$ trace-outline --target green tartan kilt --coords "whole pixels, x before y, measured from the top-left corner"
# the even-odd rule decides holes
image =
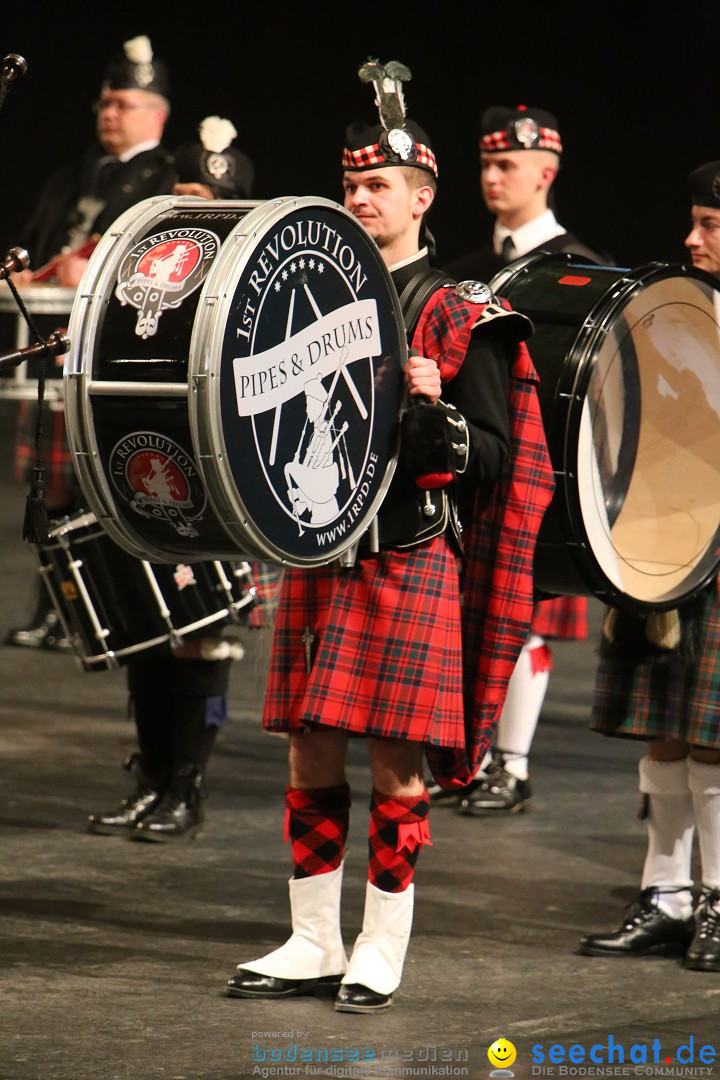
[[[720,575],[707,593],[700,615],[700,659],[691,665],[675,657],[650,660],[634,664],[622,658],[605,658],[600,661],[597,673],[590,729],[607,735],[652,740],[680,740],[705,749],[720,749]]]

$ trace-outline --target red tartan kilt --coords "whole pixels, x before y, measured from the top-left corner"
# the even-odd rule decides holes
[[[559,597],[535,602],[530,632],[546,638],[562,640],[585,640],[588,634],[587,601],[586,597]]]
[[[407,739],[444,747],[465,746],[462,688],[462,653],[458,563],[444,536],[406,552],[387,551],[361,560],[352,568],[334,566],[304,570],[286,570],[280,592],[263,720],[266,730],[278,732],[327,726],[366,736]],[[308,627],[313,632],[312,669],[308,675],[303,635]]]

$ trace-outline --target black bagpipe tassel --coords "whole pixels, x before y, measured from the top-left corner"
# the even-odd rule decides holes
[[[40,333],[10,276],[6,275],[7,283],[18,307],[32,334],[36,345],[41,346],[38,379],[37,408],[35,423],[35,468],[30,490],[27,496],[23,526],[23,540],[36,544],[42,544],[48,540],[49,523],[45,493],[45,471],[42,446],[43,438],[43,421],[47,354],[60,355],[70,347],[64,333],[57,331],[46,341]],[[15,262],[11,269],[27,268],[28,256],[22,248],[12,249],[9,257],[13,257]],[[16,58],[24,63],[23,57]]]
[[[23,529],[23,540],[29,543],[40,544],[48,539],[49,523],[45,494],[44,471],[42,467],[36,467],[30,489],[26,501]]]
[[[27,494],[23,530],[23,538],[27,543],[41,544],[47,540],[49,527],[47,507],[45,495],[45,471],[42,447],[45,382],[45,353],[40,360],[38,383],[37,412],[35,426],[35,467],[29,493]]]

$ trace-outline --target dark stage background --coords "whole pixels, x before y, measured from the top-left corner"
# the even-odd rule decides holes
[[[0,55],[18,51],[28,62],[27,74],[12,85],[0,116],[0,248],[18,243],[19,229],[36,199],[45,173],[79,152],[94,135],[91,110],[109,56],[129,37],[146,32],[171,69],[173,110],[165,138],[170,148],[194,136],[201,118],[213,112],[232,119],[240,134],[236,142],[257,164],[256,200],[287,194],[338,198],[343,131],[348,120],[375,118],[371,90],[356,79],[357,67],[368,55],[405,61],[414,73],[406,92],[409,114],[428,129],[440,163],[440,191],[430,222],[443,261],[473,246],[488,234],[490,221],[479,200],[476,132],[480,113],[488,104],[538,104],[556,113],[567,152],[554,190],[559,220],[591,246],[612,252],[616,265],[635,267],[649,260],[682,261],[689,217],[685,177],[698,163],[720,157],[720,4],[713,0],[666,8],[654,2],[536,3],[419,5],[414,3],[346,5],[269,3],[145,4],[130,0],[117,4],[45,3],[3,4],[0,16]]]

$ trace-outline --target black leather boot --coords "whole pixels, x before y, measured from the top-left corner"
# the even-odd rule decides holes
[[[200,769],[194,765],[186,765],[174,774],[169,789],[152,813],[138,821],[131,834],[133,839],[160,842],[168,842],[192,839],[200,834],[204,817],[202,802],[205,797]]]
[[[60,618],[51,603],[44,586],[39,594],[35,610],[27,625],[23,627],[13,628],[8,631],[5,640],[5,644],[19,647],[32,648],[45,648],[61,651],[67,651],[73,649],[72,642],[65,636]]]
[[[138,823],[155,809],[162,797],[162,792],[144,769],[140,754],[134,753],[123,762],[123,768],[135,776],[136,790],[122,800],[117,808],[104,814],[90,815],[88,822],[88,830],[92,833],[104,835],[129,835]]]
[[[484,777],[472,782],[460,800],[459,813],[470,816],[498,816],[522,812],[526,809],[532,794],[532,790],[529,778],[522,780],[516,777],[505,768],[505,759],[501,753],[494,751],[491,762]]]
[[[703,889],[694,915],[696,927],[695,934],[684,959],[684,966],[692,970],[707,971],[720,971],[720,889]]]
[[[617,931],[611,933],[586,935],[581,940],[579,953],[592,956],[641,956],[653,954],[665,954],[684,953],[692,939],[695,926],[694,918],[676,919],[666,914],[658,907],[658,897],[663,890],[651,885],[642,891],[627,910],[623,923]]]

